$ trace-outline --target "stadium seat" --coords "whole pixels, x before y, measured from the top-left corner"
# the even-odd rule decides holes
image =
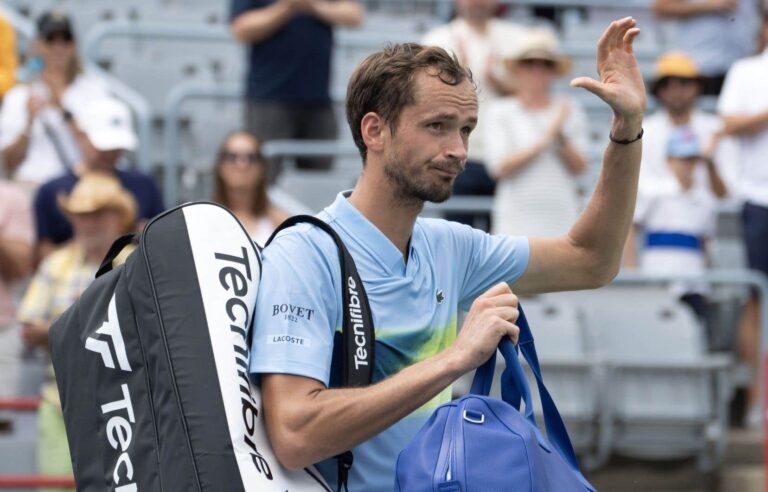
[[[609,366],[606,397],[611,421],[609,443],[613,452],[640,458],[661,459],[696,457],[699,468],[710,471],[722,460],[728,421],[727,403],[732,391],[728,376],[732,362],[728,356],[708,354],[703,330],[688,307],[670,300],[660,303],[639,297],[625,298],[621,303],[607,302],[596,292],[594,300],[585,306],[586,321],[592,333],[593,353],[603,358]]]

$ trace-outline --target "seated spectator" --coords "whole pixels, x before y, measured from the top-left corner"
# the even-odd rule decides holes
[[[722,166],[728,158],[726,149],[718,149],[724,122],[719,117],[696,108],[696,104],[701,92],[703,82],[694,61],[686,54],[679,52],[672,52],[662,56],[657,60],[654,79],[650,84],[650,89],[661,107],[644,121],[645,130],[640,180],[641,186],[650,187],[659,184],[663,181],[676,182],[677,178],[673,173],[667,161],[667,147],[671,135],[676,129],[685,127],[692,131],[702,146],[702,153],[710,158],[704,160],[706,166],[695,166],[694,185],[709,190],[716,196],[722,198],[726,193],[726,188],[715,165]]]
[[[331,58],[334,26],[357,26],[363,21],[364,10],[358,0],[231,0],[231,26],[235,38],[248,46],[248,67],[246,81],[246,128],[266,141],[278,139],[336,139],[337,126],[330,93]],[[332,163],[330,158],[305,158],[296,160],[299,169],[329,169]],[[281,171],[276,163],[270,163],[270,179],[275,180]]]
[[[23,298],[17,317],[23,328],[22,334],[26,344],[31,347],[48,349],[48,331],[52,322],[74,302],[91,282],[104,256],[115,239],[135,227],[136,203],[132,195],[120,185],[119,181],[109,174],[92,172],[83,175],[68,195],[59,195],[58,203],[75,231],[72,241],[43,260],[33,278]],[[69,475],[73,473],[68,447],[61,406],[52,367],[50,367],[49,378],[43,388],[42,398],[38,413],[38,472],[43,475]]]
[[[254,241],[263,246],[274,230],[288,215],[271,204],[267,194],[267,167],[260,151],[261,144],[254,135],[246,131],[236,131],[228,136],[221,145],[214,168],[215,176],[214,200],[230,209],[244,226]]]
[[[719,95],[725,76],[732,63],[741,58],[753,54],[756,49],[756,31],[759,14],[759,0],[655,0],[653,4],[654,13],[660,18],[671,20],[675,28],[675,40],[673,44],[683,51],[691,55],[702,76],[703,95]]]
[[[18,371],[21,346],[15,319],[15,304],[11,288],[15,282],[23,278],[30,273],[32,264],[32,250],[34,235],[31,201],[27,191],[10,182],[0,181],[0,397],[16,396],[17,392]]]
[[[513,52],[505,56],[516,81],[517,91],[516,96],[497,100],[490,104],[486,116],[486,150],[488,167],[498,182],[493,211],[493,232],[508,235],[553,236],[565,234],[577,218],[580,209],[575,178],[587,169],[588,130],[586,114],[574,100],[552,94],[552,85],[557,77],[565,75],[570,70],[570,61],[560,53],[557,39],[550,30],[535,29],[530,31]]]
[[[429,31],[422,40],[422,44],[442,47],[456,56],[463,65],[469,67],[472,72],[478,88],[479,108],[478,126],[472,132],[465,169],[457,178],[454,184],[454,195],[479,195],[494,196],[496,183],[487,170],[485,160],[485,133],[486,121],[485,112],[488,104],[499,98],[513,94],[514,85],[510,72],[505,70],[499,51],[505,46],[516,46],[525,32],[523,27],[495,17],[500,3],[496,0],[455,0],[456,18],[449,23]],[[451,214],[446,218],[473,225],[475,215],[459,214]],[[485,213],[482,217],[487,223],[486,227],[490,226],[490,217]]]
[[[5,95],[0,116],[0,146],[7,174],[15,180],[36,186],[67,171],[71,172],[80,159],[80,152],[64,119],[63,107],[78,107],[100,94],[107,94],[106,86],[97,78],[83,74],[77,54],[74,32],[69,18],[60,12],[52,11],[43,14],[37,21],[37,38],[34,44],[34,50],[41,60],[42,70],[25,83],[16,86]]]
[[[704,273],[707,265],[706,246],[709,239],[714,236],[717,217],[716,200],[708,190],[696,187],[694,178],[697,168],[705,165],[706,160],[696,135],[690,127],[679,127],[672,130],[666,152],[667,165],[675,178],[674,182],[663,182],[640,187],[634,219],[637,231],[642,231],[642,247],[639,264],[642,271],[651,274],[674,274],[695,275]],[[689,305],[706,327],[707,302],[707,286],[694,282],[676,283],[672,288],[673,294]],[[636,240],[632,232],[627,242],[626,266],[633,268],[637,265],[635,252]]]
[[[114,98],[96,98],[78,108],[73,108],[71,128],[82,150],[83,157],[81,162],[70,171],[46,183],[40,187],[35,198],[34,207],[37,226],[38,254],[42,257],[72,237],[72,228],[58,207],[56,200],[59,194],[71,191],[82,173],[89,171],[100,171],[114,174],[135,198],[138,205],[139,228],[143,225],[144,221],[164,211],[161,194],[152,177],[138,171],[117,169],[117,166],[124,151],[134,149],[137,139],[132,127],[130,111],[126,105]]]

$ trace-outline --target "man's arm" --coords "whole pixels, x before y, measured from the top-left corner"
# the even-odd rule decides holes
[[[371,386],[360,388],[327,389],[321,382],[305,377],[277,374],[262,374],[262,393],[267,431],[273,448],[280,463],[290,469],[300,469],[348,450],[379,433],[433,398],[464,373],[479,366],[486,361],[495,350],[503,336],[509,336],[516,344],[519,330],[514,324],[518,316],[517,299],[505,283],[501,282],[476,299],[454,344],[443,352],[404,369],[394,376]]]
[[[17,280],[25,276],[30,273],[33,259],[32,250],[32,245],[25,241],[11,240],[0,238],[0,277],[3,281],[8,282]]]
[[[666,18],[685,18],[702,14],[711,13],[725,13],[735,10],[738,6],[739,0],[710,0],[698,1],[676,0],[655,0],[653,7],[653,11],[656,16]]]
[[[753,115],[723,115],[724,127],[724,131],[726,135],[749,136],[764,130],[768,129],[768,111],[764,111]]]
[[[528,294],[552,291],[594,288],[605,284],[614,278],[620,267],[622,252],[632,221],[636,199],[642,146],[640,140],[627,145],[610,142],[605,153],[600,177],[595,191],[586,208],[567,235],[556,238],[530,238],[530,257],[528,269],[515,286],[517,292]],[[643,82],[632,47],[633,40],[639,33],[634,19],[626,18],[612,23],[600,39],[598,46],[597,65],[600,81],[584,77],[574,79],[570,85],[588,89],[609,104],[615,113],[611,132],[616,140],[635,139],[642,129],[642,120],[646,105],[646,97]]]
[[[311,13],[321,20],[329,24],[347,27],[357,27],[363,22],[364,16],[364,9],[360,3],[356,0],[315,0],[311,2]]]
[[[257,44],[267,39],[296,15],[310,0],[279,0],[267,6],[253,9],[239,15],[232,20],[231,29],[234,36],[237,40],[243,43]]]

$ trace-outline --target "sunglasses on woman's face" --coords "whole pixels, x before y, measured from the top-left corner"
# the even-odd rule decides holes
[[[232,164],[242,160],[246,162],[250,165],[254,165],[258,164],[262,162],[262,158],[260,154],[255,152],[251,153],[224,152],[221,157],[223,162]]]
[[[60,42],[68,44],[73,42],[73,37],[71,33],[64,32],[62,33],[53,33],[45,36],[44,41],[48,44],[53,44],[57,42]]]
[[[543,68],[551,70],[555,70],[555,62],[550,60],[540,59],[524,59],[519,62],[521,66],[531,68]]]

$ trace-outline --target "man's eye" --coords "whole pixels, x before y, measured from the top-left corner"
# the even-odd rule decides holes
[[[441,130],[445,128],[444,127],[443,123],[439,122],[432,122],[427,125],[429,128],[437,130]]]
[[[472,133],[473,129],[472,127],[467,126],[462,128],[462,133],[467,136],[468,136]]]

